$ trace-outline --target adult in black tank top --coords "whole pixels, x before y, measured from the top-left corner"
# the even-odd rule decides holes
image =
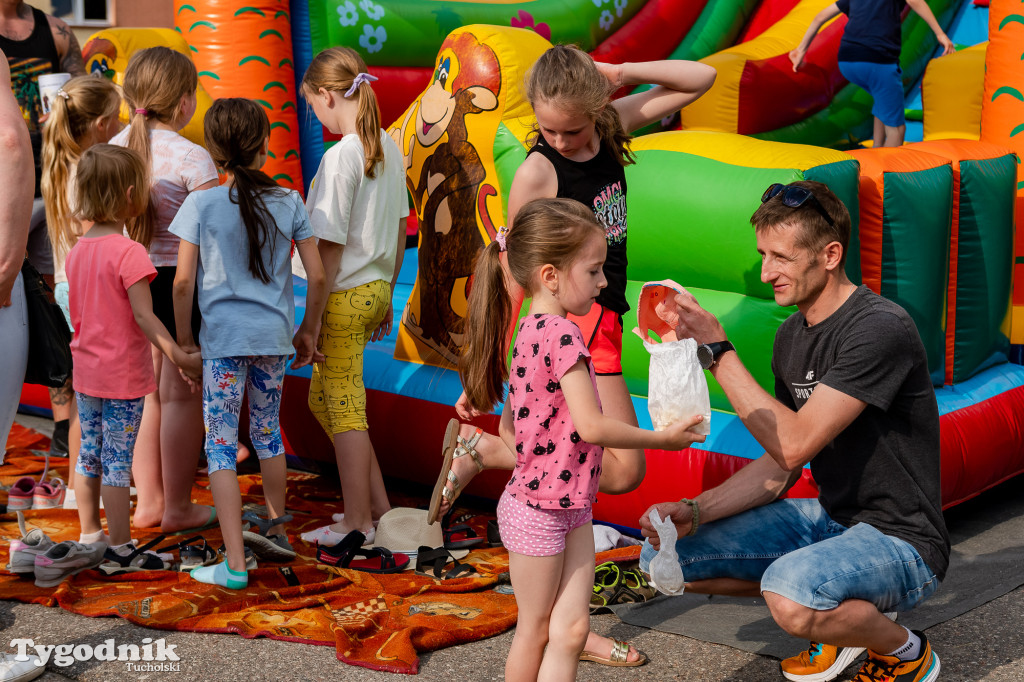
[[[35,196],[40,197],[39,181],[41,165],[41,131],[40,122],[43,112],[38,85],[39,76],[51,73],[68,72],[73,76],[85,74],[81,50],[75,37],[66,23],[22,2],[4,2],[0,0],[0,47],[6,56],[11,73],[11,87],[30,132],[36,170]]]
[[[601,179],[604,172],[613,186],[621,178],[621,202],[611,202],[625,211],[625,185],[624,166],[632,160],[627,147],[628,133],[676,112],[699,97],[712,86],[717,72],[712,67],[699,63],[674,60],[615,65],[595,63],[589,55],[571,46],[557,46],[544,53],[532,69],[526,91],[537,118],[538,140],[543,139],[518,169],[510,189],[506,221],[511,224],[522,205],[536,198],[571,197],[570,191],[583,190],[584,203],[598,214],[612,211],[594,200],[609,183]],[[593,333],[584,332],[595,358],[599,355],[589,341],[595,341],[610,349],[619,344],[611,360],[621,362],[621,314],[629,309],[624,294],[626,275],[625,236],[626,222],[624,214],[602,223],[621,227],[621,236],[613,226],[605,272],[610,284],[588,318],[597,318]],[[438,503],[430,508],[430,516],[446,511],[470,478],[484,468],[514,469],[516,456],[497,435],[483,434],[474,446],[464,447],[471,455],[454,458],[450,468],[443,467],[435,487]],[[625,493],[638,487],[646,470],[643,450],[605,450],[599,489],[606,493]],[[631,425],[638,424],[632,402],[621,372],[601,372],[595,360],[598,391],[604,413]],[[637,650],[591,633],[585,650],[592,658],[620,665],[641,665]],[[623,86],[654,84],[649,90],[611,101],[609,95]],[[461,395],[455,409],[464,420],[477,415]],[[476,428],[462,423],[457,434],[467,443],[474,438]],[[621,257],[611,246],[621,241]]]

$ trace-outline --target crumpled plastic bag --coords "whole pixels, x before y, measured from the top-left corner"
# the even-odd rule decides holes
[[[644,341],[644,346],[651,355],[649,372],[648,407],[654,430],[661,431],[679,421],[700,414],[704,419],[691,429],[695,434],[710,435],[711,411],[709,393],[705,374],[696,356],[697,346],[695,339],[689,338],[671,342],[655,343]]]
[[[695,434],[710,435],[711,408],[706,376],[696,356],[697,344],[693,338],[676,340],[674,326],[664,318],[668,313],[665,304],[676,292],[682,291],[682,287],[670,280],[644,284],[637,306],[639,326],[634,331],[642,340],[650,356],[648,398],[648,408],[654,429],[660,431],[681,420],[700,414],[705,418],[692,429]],[[652,330],[662,341],[657,343],[649,336]]]
[[[662,520],[656,508],[652,509],[649,516],[651,522],[658,534],[660,545],[660,549],[649,565],[650,583],[659,591],[668,595],[678,595],[683,593],[685,589],[685,581],[675,548],[677,537],[677,530],[670,517]]]

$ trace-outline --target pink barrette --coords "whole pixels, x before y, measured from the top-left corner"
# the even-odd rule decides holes
[[[498,243],[500,252],[507,252],[507,241],[508,229],[506,226],[502,226],[498,229],[495,240]]]
[[[368,83],[379,80],[378,78],[370,74],[361,72],[356,75],[350,88],[345,92],[344,97],[347,98],[353,95],[359,86],[364,83]]]

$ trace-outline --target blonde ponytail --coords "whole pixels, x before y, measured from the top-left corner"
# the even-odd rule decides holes
[[[182,99],[187,96],[195,94],[198,86],[198,76],[194,64],[186,55],[166,47],[161,46],[141,50],[132,56],[124,74],[123,90],[129,111],[130,127],[126,146],[136,152],[151,172],[152,162],[149,135],[149,121],[157,121],[169,125],[188,122],[178,121]],[[128,222],[128,235],[148,248],[155,228],[155,207],[150,205],[142,214]]]
[[[348,92],[353,85],[358,74],[367,72],[367,66],[357,52],[348,47],[333,47],[320,52],[312,61],[304,76],[301,88],[304,95],[308,98],[314,96],[322,88],[327,91]],[[377,165],[384,162],[384,153],[381,141],[381,116],[375,92],[367,81],[358,86],[352,96],[358,96],[357,133],[362,143],[364,152],[364,175],[371,179],[376,177]]]
[[[71,169],[77,164],[82,152],[82,144],[91,127],[100,119],[118,116],[121,100],[115,85],[107,79],[90,76],[79,76],[65,83],[54,99],[49,117],[43,131],[43,151],[41,188],[45,207],[48,232],[55,254],[67,255],[81,233],[80,225],[68,200],[68,187],[72,179]]]

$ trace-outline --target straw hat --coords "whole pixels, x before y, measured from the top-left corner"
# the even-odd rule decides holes
[[[375,542],[367,547],[383,547],[395,553],[402,553],[415,558],[420,546],[427,546],[433,549],[444,546],[443,532],[439,523],[427,524],[427,510],[397,507],[387,512],[380,518],[375,535]],[[469,553],[469,549],[453,549],[449,551],[455,559],[461,559]]]

